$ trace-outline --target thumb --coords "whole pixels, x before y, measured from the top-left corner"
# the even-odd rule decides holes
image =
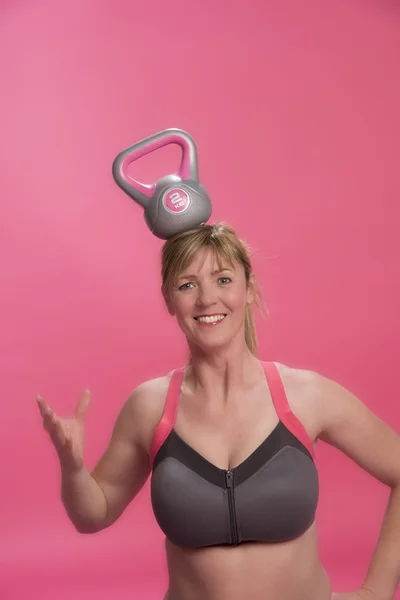
[[[87,411],[91,401],[91,397],[92,395],[90,391],[89,390],[85,390],[80,399],[75,409],[74,413],[74,417],[78,419],[78,420],[82,420],[85,418],[86,414]]]

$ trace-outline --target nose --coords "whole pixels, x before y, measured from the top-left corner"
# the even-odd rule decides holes
[[[202,285],[198,287],[198,292],[196,302],[197,307],[207,307],[211,306],[216,303],[217,299],[217,291],[213,285]]]

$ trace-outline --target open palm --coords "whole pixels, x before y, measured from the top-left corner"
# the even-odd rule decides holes
[[[62,468],[72,471],[79,471],[84,465],[84,421],[91,399],[91,394],[87,389],[82,395],[71,418],[62,418],[57,415],[49,405],[45,402],[41,396],[37,396],[37,400],[40,412],[43,418],[43,426],[48,433],[59,457]]]

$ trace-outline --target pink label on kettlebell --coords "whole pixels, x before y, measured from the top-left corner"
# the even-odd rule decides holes
[[[190,199],[189,195],[186,191],[181,188],[176,187],[168,190],[163,196],[163,201],[164,205],[168,211],[174,214],[182,213],[189,207],[190,203]]]

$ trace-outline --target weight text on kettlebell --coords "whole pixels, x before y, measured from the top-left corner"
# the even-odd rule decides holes
[[[190,198],[188,194],[185,190],[178,188],[173,188],[166,192],[163,197],[163,201],[165,206],[169,212],[174,213],[180,213],[185,211],[189,207],[190,203]]]

